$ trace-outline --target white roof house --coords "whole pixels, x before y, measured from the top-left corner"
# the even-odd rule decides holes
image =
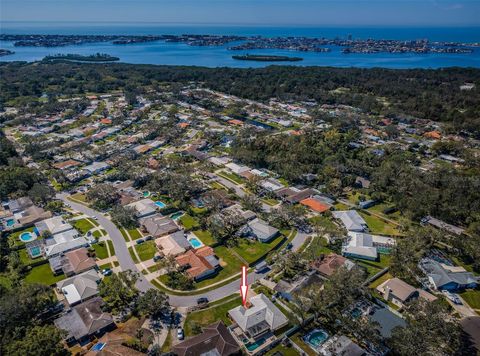
[[[39,234],[41,234],[45,231],[48,231],[53,235],[74,229],[72,225],[64,221],[62,217],[60,216],[56,216],[51,218],[43,220],[34,224]]]
[[[345,243],[342,247],[342,255],[350,257],[354,257],[371,260],[376,260],[378,255],[377,249],[373,243],[372,235],[368,234],[349,231],[347,239]]]
[[[234,173],[239,174],[244,173],[242,172],[250,171],[251,168],[247,167],[248,166],[239,165],[235,163],[232,162],[225,165],[225,166]]]
[[[249,232],[254,236],[261,242],[267,242],[279,234],[279,230],[271,226],[263,220],[256,217],[254,220],[248,222],[247,224]]]
[[[137,218],[140,218],[152,215],[156,213],[158,208],[158,206],[150,199],[146,198],[129,204],[126,206],[135,208],[137,212],[136,215]]]
[[[64,280],[57,283],[57,287],[62,293],[65,297],[70,306],[86,300],[98,294],[98,284],[101,278],[96,270],[90,270],[80,274]]]
[[[249,299],[251,305],[248,309],[243,306],[239,306],[229,311],[229,315],[234,322],[247,334],[251,337],[253,337],[267,330],[275,331],[288,324],[288,320],[282,312],[263,294],[259,294]]]
[[[72,229],[67,231],[66,231],[53,235],[53,237],[45,239],[45,247],[44,249],[46,257],[49,258],[60,254],[69,251],[88,245],[87,239],[79,234],[77,230]]]
[[[347,211],[333,211],[332,213],[334,217],[342,221],[343,224],[348,231],[354,231],[361,232],[368,231],[368,226],[364,219],[360,215],[357,211],[353,210],[349,210]]]
[[[93,163],[89,165],[84,167],[83,169],[88,171],[89,173],[93,174],[98,173],[109,168],[110,167],[107,163],[103,162],[93,162]]]
[[[230,158],[226,157],[211,157],[207,159],[209,161],[215,165],[220,166],[224,165],[230,162],[231,160]]]

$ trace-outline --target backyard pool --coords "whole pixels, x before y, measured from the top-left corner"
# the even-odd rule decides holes
[[[265,342],[265,338],[260,338],[262,339],[257,340],[253,343],[246,344],[245,347],[246,347],[248,351],[252,351],[256,349],[261,346]]]
[[[29,249],[29,253],[32,258],[34,258],[38,257],[42,255],[42,252],[40,246],[35,246]]]
[[[148,191],[144,191],[143,193],[143,197],[146,198],[150,196],[152,194]]]
[[[14,225],[15,224],[15,220],[13,219],[8,219],[6,222],[6,226],[9,227]]]
[[[174,220],[178,220],[180,217],[184,215],[184,212],[177,212],[175,213],[171,215],[170,214],[170,218]]]
[[[327,332],[325,330],[319,329],[314,329],[305,336],[304,337],[304,341],[308,344],[315,350],[316,350],[327,340],[329,336]]]
[[[203,246],[203,244],[198,238],[194,237],[193,237],[188,240],[190,244],[193,248],[199,248]]]
[[[161,209],[165,207],[166,205],[166,204],[160,201],[156,201],[155,204],[157,207]]]
[[[19,237],[22,242],[28,242],[32,241],[36,239],[36,235],[31,232],[22,232]]]

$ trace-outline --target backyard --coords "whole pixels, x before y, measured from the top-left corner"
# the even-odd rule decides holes
[[[197,219],[187,214],[184,214],[179,220],[186,230],[191,230],[200,226]]]
[[[480,311],[480,290],[476,289],[478,290],[467,290],[461,293],[460,294],[460,295],[470,307],[474,309],[478,312]]]
[[[239,254],[242,258],[250,264],[256,261],[283,242],[285,238],[282,234],[271,241],[267,243],[263,243],[255,240],[250,240],[243,238],[239,239],[239,244],[232,249]]]
[[[193,231],[193,234],[197,236],[205,245],[213,245],[216,241],[214,237],[212,235],[208,230],[195,230],[197,231]]]
[[[65,275],[62,274],[57,276],[54,276],[49,264],[47,263],[32,268],[28,273],[25,278],[25,283],[38,283],[48,285],[52,285],[65,278]]]
[[[368,226],[370,233],[374,234],[385,235],[391,235],[395,236],[402,235],[400,231],[398,231],[397,227],[391,223],[388,222],[376,216],[370,215],[363,211],[359,211],[359,213],[364,219]]]

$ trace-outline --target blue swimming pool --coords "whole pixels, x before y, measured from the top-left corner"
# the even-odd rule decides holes
[[[170,214],[170,218],[174,220],[178,220],[180,217],[184,215],[184,212],[177,212],[175,213],[171,215]]]
[[[203,244],[199,239],[198,239],[194,237],[193,237],[188,240],[192,247],[194,248],[198,248],[204,245]]]
[[[166,205],[166,204],[160,201],[156,201],[155,204],[155,205],[161,209],[167,206]]]
[[[143,193],[143,197],[147,198],[148,197],[152,194],[148,191],[144,191]]]
[[[6,222],[6,226],[9,227],[14,225],[15,224],[15,220],[13,219],[8,219]]]
[[[324,330],[320,329],[314,329],[305,336],[304,337],[304,341],[311,346],[315,350],[319,348],[329,337],[328,333]]]
[[[260,338],[262,339],[257,340],[253,343],[246,344],[245,347],[246,347],[248,351],[252,351],[256,349],[261,346],[261,345],[265,343],[265,338]]]
[[[36,235],[30,232],[23,232],[19,237],[22,242],[28,242],[32,241],[36,239]]]
[[[30,254],[32,258],[35,258],[41,256],[42,252],[40,247],[39,246],[35,246],[31,248],[30,249]]]

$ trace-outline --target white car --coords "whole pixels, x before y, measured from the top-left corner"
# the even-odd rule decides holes
[[[177,329],[177,336],[178,340],[183,340],[184,338],[184,332],[182,328],[181,327]]]
[[[458,305],[462,305],[463,304],[459,297],[455,294],[448,291],[443,291],[444,295],[450,300],[454,303]]]

